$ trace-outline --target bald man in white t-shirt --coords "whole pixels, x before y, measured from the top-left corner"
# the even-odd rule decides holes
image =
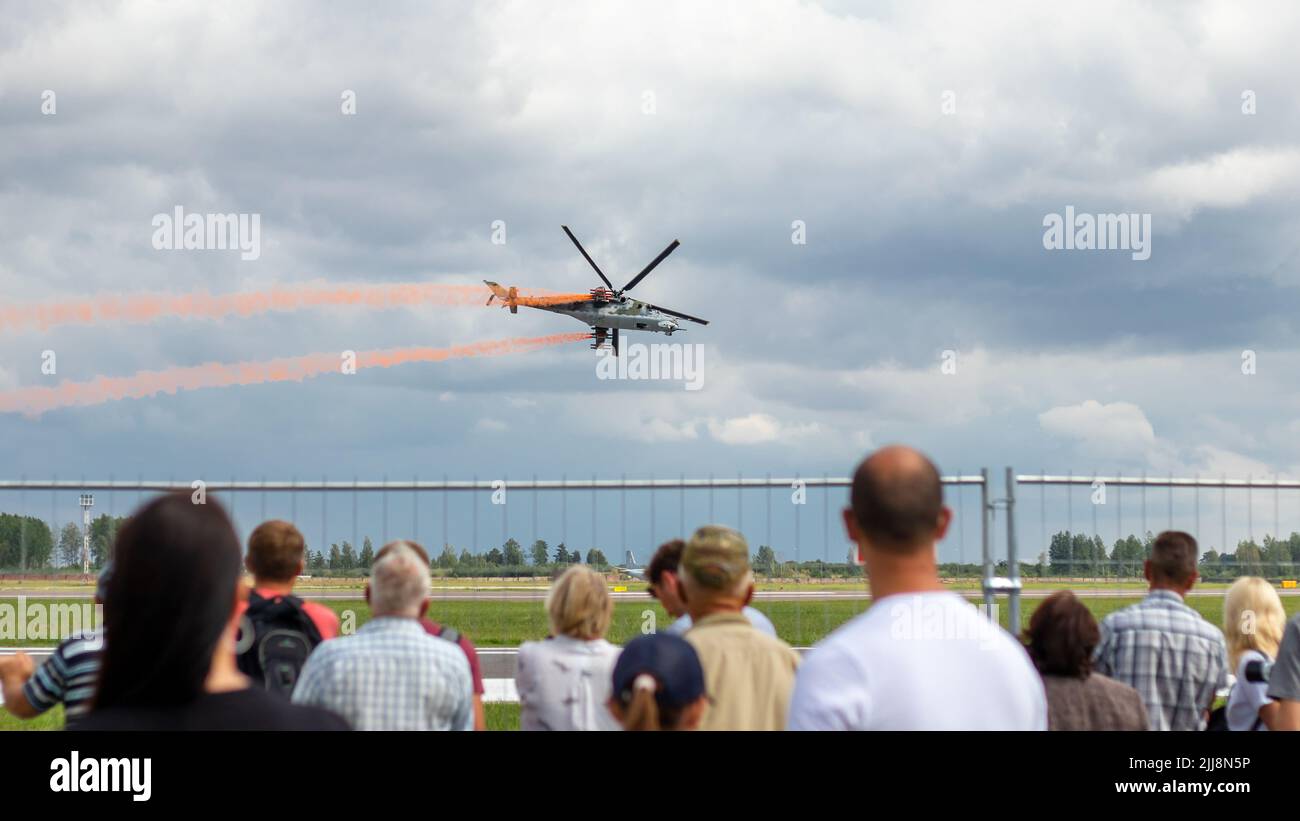
[[[1047,706],[1042,682],[1023,647],[962,597],[944,589],[937,575],[936,546],[951,522],[951,512],[944,504],[940,473],[925,456],[909,448],[894,446],[877,451],[858,467],[852,484],[851,507],[843,512],[846,529],[864,563],[872,596],[872,607],[838,629],[807,654],[798,672],[787,725],[792,730],[1046,730]]]

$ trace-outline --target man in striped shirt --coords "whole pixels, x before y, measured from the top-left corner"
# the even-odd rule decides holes
[[[95,632],[64,639],[49,658],[37,668],[30,656],[21,652],[0,659],[0,683],[3,687],[4,706],[11,714],[23,719],[29,719],[42,714],[60,703],[64,704],[66,721],[70,723],[87,711],[94,693],[103,644],[102,633]]]
[[[62,702],[65,709],[65,721],[71,723],[87,711],[93,698],[103,644],[103,629],[65,638],[38,669],[28,654],[20,652],[0,658],[0,689],[6,710],[20,719],[35,718]],[[96,585],[95,604],[103,604],[111,570],[111,563],[100,574]]]
[[[1195,538],[1184,532],[1166,531],[1157,536],[1144,567],[1151,591],[1143,601],[1107,616],[1101,624],[1101,641],[1095,652],[1094,670],[1135,688],[1143,698],[1151,730],[1202,730],[1217,691],[1227,686],[1226,646],[1222,632],[1182,601],[1197,580],[1198,547]]]
[[[428,564],[410,544],[402,542],[386,547],[372,568],[368,596],[374,616],[356,634],[324,642],[313,650],[302,670],[292,696],[292,702],[323,707],[343,717],[356,730],[472,730],[474,726],[473,689],[469,662],[457,644],[428,634],[419,620],[427,607],[431,584]]]

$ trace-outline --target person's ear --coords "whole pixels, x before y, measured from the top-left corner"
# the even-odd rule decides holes
[[[702,718],[707,702],[707,696],[702,696],[683,710],[680,724],[677,729],[682,730],[693,730],[697,729]]]
[[[752,581],[748,586],[744,598],[744,605],[748,606],[751,602],[754,596],[755,590],[755,585]]]
[[[862,545],[863,541],[858,524],[851,508],[844,508],[842,511],[842,518],[848,540],[852,543],[857,554],[857,560],[859,564],[865,564],[866,559],[864,550]]]
[[[421,603],[418,612],[417,618],[424,618],[430,603],[430,598],[425,598]]]
[[[1188,580],[1184,589],[1184,593],[1189,590],[1199,581],[1199,571],[1193,570]]]
[[[249,588],[246,582],[241,578],[237,582],[229,620],[232,624],[238,622],[242,615],[249,596]]]
[[[937,522],[934,540],[936,543],[942,540],[946,534],[952,522],[952,509],[945,505],[941,508]]]
[[[669,588],[675,593],[679,593],[680,586],[675,571],[666,570],[661,573],[661,587]]]
[[[368,581],[365,586],[364,593],[364,598],[368,606],[371,604],[371,593],[370,584]]]

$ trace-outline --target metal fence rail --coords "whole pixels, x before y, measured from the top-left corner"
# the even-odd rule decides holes
[[[1074,536],[1087,534],[1107,545],[1100,533],[1113,527],[1116,541],[1135,536],[1145,542],[1153,532],[1168,529],[1188,530],[1196,537],[1203,551],[1215,548],[1220,555],[1232,555],[1232,562],[1215,564],[1209,572],[1228,577],[1247,573],[1294,579],[1300,564],[1296,559],[1294,544],[1283,538],[1282,498],[1296,503],[1300,480],[1275,476],[1268,477],[1188,476],[1110,473],[1042,473],[1015,474],[1012,485],[1039,488],[1038,500],[1041,542],[1045,551],[1049,549],[1047,487],[1064,488],[1064,522],[1058,521],[1049,529]],[[1086,556],[1082,560],[1091,573],[1100,568],[1102,578],[1128,577],[1142,562],[1132,559],[1116,559],[1112,549],[1111,558]],[[1240,548],[1243,541],[1260,549],[1282,545],[1291,552],[1288,557],[1252,555],[1247,566],[1240,564]],[[1264,527],[1264,538],[1256,543],[1256,529],[1261,520],[1256,507],[1261,498],[1272,501],[1271,533]],[[1015,555],[1015,488],[1009,486],[1008,536],[1009,560]],[[1075,527],[1079,522],[1073,491],[1081,487],[1091,490],[1085,503],[1084,527]],[[1078,576],[1073,552],[1067,563],[1067,575]],[[1149,490],[1159,490],[1154,511],[1149,503]],[[1217,507],[1218,523],[1206,517]],[[1091,528],[1085,525],[1090,512]],[[1100,519],[1105,510],[1107,522]]]
[[[26,510],[34,505],[49,524],[57,544],[60,529],[73,519],[64,512],[77,494],[102,493],[97,510],[120,515],[153,494],[171,491],[192,492],[200,485],[205,493],[223,496],[236,521],[286,518],[301,526],[310,544],[327,548],[341,536],[359,550],[362,534],[389,540],[389,522],[394,522],[393,534],[419,539],[441,530],[442,542],[480,554],[493,543],[498,525],[502,542],[516,536],[528,551],[526,538],[571,544],[588,540],[621,564],[623,549],[651,550],[661,535],[685,536],[696,523],[719,522],[738,527],[755,547],[766,544],[780,552],[779,561],[845,563],[847,551],[833,548],[841,542],[838,511],[846,501],[852,478],[841,475],[735,476],[641,478],[561,477],[401,479],[224,478],[213,476],[190,479],[50,478],[0,479],[0,510],[15,501]],[[966,494],[954,494],[954,507],[958,512],[953,538],[965,563],[965,541],[974,535],[987,553],[988,533],[968,533]],[[941,477],[947,487],[959,489],[983,487],[986,473],[958,473]],[[981,516],[981,532],[988,522]]]
[[[187,481],[131,480],[0,480],[0,491],[73,490],[90,490],[136,492],[160,492],[192,489],[194,481],[202,481],[206,490],[216,492],[304,492],[413,491],[443,492],[460,491],[493,491],[504,485],[511,490],[632,490],[790,488],[797,482],[809,488],[849,488],[852,478],[832,477],[796,477],[732,478],[727,477],[660,479],[562,479],[556,480],[512,479],[432,481],[418,480],[313,481],[309,480],[242,481],[199,478]],[[942,476],[944,485],[982,485],[986,479],[982,474]]]

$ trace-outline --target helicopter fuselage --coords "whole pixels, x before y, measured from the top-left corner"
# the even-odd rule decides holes
[[[669,336],[680,329],[677,319],[654,308],[645,303],[626,297],[619,297],[609,302],[581,301],[532,307],[572,317],[594,328],[600,328],[663,333]]]

